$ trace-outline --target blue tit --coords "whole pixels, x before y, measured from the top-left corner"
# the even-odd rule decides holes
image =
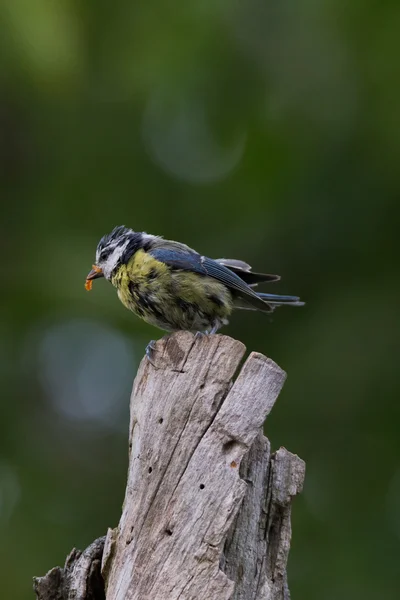
[[[120,225],[109,234],[102,237],[97,247],[95,263],[86,280],[86,289],[91,289],[93,279],[104,277],[113,284],[122,303],[131,311],[148,323],[166,331],[188,330],[192,332],[214,333],[227,323],[233,308],[255,310],[270,313],[279,305],[301,306],[305,304],[294,296],[259,293],[254,290],[258,283],[278,281],[280,276],[253,272],[248,264],[239,260],[225,259],[211,259],[200,254],[185,244],[142,232],[137,232]]]

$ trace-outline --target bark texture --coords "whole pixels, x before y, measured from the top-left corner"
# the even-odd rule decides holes
[[[107,600],[283,600],[290,598],[287,585],[286,568],[291,536],[290,515],[291,498],[301,490],[305,469],[303,461],[282,448],[271,456],[269,442],[262,434],[261,428],[275,401],[285,380],[285,374],[273,361],[258,353],[251,353],[234,381],[245,351],[243,344],[226,336],[217,335],[196,337],[186,331],[158,340],[151,364],[145,357],[142,361],[132,390],[128,478],[122,514],[118,527],[107,534],[102,560],[102,569]],[[90,590],[91,573],[98,568],[98,553],[91,562],[88,558],[79,569],[67,563],[64,569],[54,569],[35,583],[39,600],[102,600]],[[54,590],[61,589],[64,595],[47,592],[51,580]]]
[[[34,577],[34,590],[37,596],[37,600],[105,600],[104,582],[101,573],[101,560],[103,553],[105,538],[104,536],[94,541],[84,552],[82,552],[74,548],[68,556],[66,560],[64,568],[56,567],[52,569],[43,577]]]

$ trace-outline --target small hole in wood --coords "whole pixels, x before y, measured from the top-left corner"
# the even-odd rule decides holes
[[[236,443],[234,440],[230,440],[223,445],[223,451],[224,453],[228,453],[234,449],[236,445]]]
[[[159,424],[162,424],[163,422],[163,418],[160,418],[158,421]]]
[[[148,470],[149,475],[151,472],[152,474],[152,469],[153,471],[152,467],[149,467]]]
[[[173,530],[167,529],[165,531],[167,535],[172,536],[173,532],[171,531]]]
[[[232,468],[236,468],[237,466],[237,465],[236,461],[232,461],[230,465]]]
[[[205,486],[204,484],[200,484],[199,488],[202,490],[206,487]]]

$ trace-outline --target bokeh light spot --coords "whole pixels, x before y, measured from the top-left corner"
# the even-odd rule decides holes
[[[192,183],[212,183],[222,180],[228,176],[238,164],[243,156],[246,140],[246,132],[242,131],[236,135],[236,139],[228,146],[224,146],[217,141],[216,136],[207,118],[206,107],[200,98],[192,98],[166,99],[162,93],[157,92],[150,96],[143,118],[142,133],[147,148],[155,163],[177,178]]]
[[[52,326],[45,330],[39,344],[39,376],[47,397],[57,411],[68,419],[111,423],[117,415],[122,404],[127,402],[127,387],[135,370],[133,350],[131,345],[121,333],[92,321],[81,319],[72,319]]]

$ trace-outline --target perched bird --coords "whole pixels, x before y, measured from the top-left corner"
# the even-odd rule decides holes
[[[254,287],[259,283],[276,281],[281,278],[277,275],[254,273],[248,264],[239,260],[227,259],[209,259],[182,243],[166,240],[158,236],[137,232],[120,225],[109,234],[102,237],[97,247],[95,264],[87,276],[85,287],[90,290],[94,279],[104,277],[116,287],[119,298],[125,306],[148,323],[167,331],[188,330],[194,332],[214,333],[228,322],[228,318],[234,308],[254,310],[270,313],[279,305],[303,306],[298,297],[255,292]],[[153,346],[152,341],[147,351],[149,357]]]

